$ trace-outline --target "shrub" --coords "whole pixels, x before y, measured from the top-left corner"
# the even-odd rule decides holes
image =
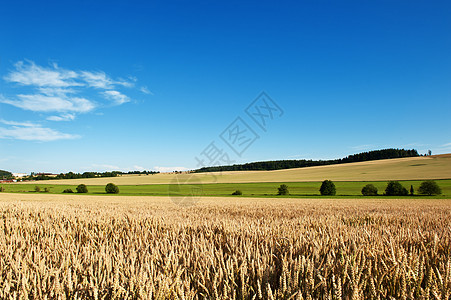
[[[34,191],[39,193],[41,190],[39,186],[35,186],[34,189]]]
[[[85,184],[81,184],[79,185],[78,185],[76,189],[77,191],[77,193],[88,193],[88,189],[86,185]]]
[[[72,189],[68,188],[70,189],[67,189],[63,190],[63,193],[74,193]]]
[[[414,190],[413,185],[411,185],[410,190],[410,195],[413,196],[414,194]]]
[[[5,190],[3,186],[0,187],[0,192],[4,192]]]
[[[378,189],[372,184],[367,184],[362,188],[361,193],[365,196],[374,196],[378,194]]]
[[[111,194],[118,194],[119,192],[119,187],[112,183],[108,183],[105,188],[106,193]]]
[[[283,184],[278,188],[278,195],[287,195],[289,194],[288,187],[287,185]]]
[[[406,188],[401,185],[402,184],[397,181],[389,181],[385,190],[385,195],[392,196],[404,196],[408,195],[408,192]]]
[[[49,187],[45,187],[44,190],[45,193],[49,193],[50,192],[50,188]]]
[[[332,181],[328,180],[324,180],[321,185],[320,190],[321,195],[335,195],[336,193],[336,189],[335,185]]]
[[[236,190],[236,191],[231,194],[233,195],[242,195],[242,191],[240,190]]]
[[[418,190],[419,193],[425,195],[438,195],[442,193],[441,189],[435,181],[429,180],[427,181],[422,182]]]

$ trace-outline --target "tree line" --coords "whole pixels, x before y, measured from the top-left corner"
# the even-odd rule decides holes
[[[51,176],[43,174],[35,174],[33,173],[29,176],[23,178],[22,180],[46,180],[67,179],[83,179],[87,178],[108,177],[116,177],[120,175],[129,174],[144,174],[146,175],[160,173],[156,171],[131,171],[127,172],[115,171],[109,171],[107,172],[91,172],[77,173],[71,172],[65,173],[61,173],[54,176]]]
[[[344,158],[329,160],[284,160],[270,161],[254,162],[250,163],[219,166],[203,167],[192,172],[202,172],[235,171],[262,170],[272,170],[296,168],[338,164],[376,160],[397,158],[412,157],[420,156],[415,148],[410,150],[389,148],[389,149],[376,150],[350,155]]]

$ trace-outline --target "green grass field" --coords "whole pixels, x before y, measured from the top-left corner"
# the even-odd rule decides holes
[[[194,193],[204,196],[221,196],[240,197],[230,195],[236,190],[241,190],[243,193],[242,197],[274,197],[277,193],[277,188],[282,184],[288,184],[290,195],[279,197],[321,197],[319,193],[319,188],[322,182],[262,182],[260,183],[227,183],[205,184],[183,184],[179,185],[163,184],[139,185],[120,185],[120,195],[129,196],[166,196],[171,195],[186,196]],[[335,182],[337,193],[336,197],[362,197],[361,192],[362,187],[369,183],[374,184],[378,189],[379,194],[383,194],[387,183],[386,181],[374,181],[370,182],[350,181]],[[50,193],[59,194],[64,190],[69,188],[76,192],[76,185],[42,184],[36,183],[35,185],[30,184],[3,184],[5,192],[22,193],[34,193],[34,186],[40,186],[42,192],[46,188],[50,188]],[[433,198],[451,198],[451,179],[436,181],[442,189],[442,194]],[[89,194],[94,195],[106,195],[104,185],[88,185]],[[400,181],[408,191],[412,184],[416,192],[422,181]]]

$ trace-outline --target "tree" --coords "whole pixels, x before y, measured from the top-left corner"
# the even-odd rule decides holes
[[[39,186],[35,186],[34,190],[36,190],[34,191],[39,193],[41,190]]]
[[[81,184],[79,185],[78,185],[76,189],[77,191],[77,193],[88,193],[88,189],[86,185],[85,184]]]
[[[413,196],[414,194],[414,190],[413,185],[411,185],[410,190],[410,195]]]
[[[278,195],[287,195],[289,194],[288,187],[286,184],[282,184],[278,189]]]
[[[70,189],[67,189],[63,190],[63,193],[74,193],[72,189],[68,188]]]
[[[3,186],[0,187],[0,192],[4,192],[5,190]]]
[[[432,154],[431,150],[428,150],[428,156],[431,156]]]
[[[435,181],[429,180],[427,181],[422,182],[418,190],[419,193],[425,195],[438,195],[442,193],[441,189]]]
[[[324,180],[321,185],[320,190],[321,195],[327,195],[331,196],[336,194],[336,189],[335,185],[332,181],[328,180]]]
[[[385,190],[385,195],[392,196],[404,196],[408,195],[408,192],[406,188],[401,185],[398,181],[389,181]]]
[[[231,194],[233,195],[242,195],[242,191],[240,190],[236,190],[236,191]]]
[[[117,194],[119,193],[119,189],[118,186],[117,186],[113,183],[108,183],[105,187],[105,189],[106,193],[111,194]]]
[[[362,188],[361,193],[365,196],[376,196],[378,193],[378,189],[372,184],[367,184]]]

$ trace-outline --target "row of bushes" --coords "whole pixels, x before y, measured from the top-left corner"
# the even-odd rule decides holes
[[[119,192],[119,187],[112,183],[108,183],[105,187],[105,192],[109,194],[118,194]],[[81,184],[76,187],[77,194],[78,193],[88,193],[88,189],[86,185],[85,184]],[[65,193],[73,193],[75,192],[71,189],[66,189],[62,192]]]
[[[406,188],[402,186],[402,184],[397,181],[391,181],[387,183],[387,186],[383,195],[390,196],[405,196],[409,195],[409,193]],[[429,180],[421,183],[417,193],[424,195],[438,195],[442,193],[441,189],[435,181]],[[321,195],[330,196],[336,195],[336,188],[334,183],[330,180],[324,180],[321,185],[320,190]],[[367,196],[378,196],[378,189],[372,184],[368,184],[363,187],[361,191],[362,195]],[[288,187],[286,184],[283,184],[278,187],[277,195],[289,195]],[[231,194],[234,195],[242,195],[242,190],[237,190]],[[414,189],[411,184],[410,191],[410,195],[415,195],[414,194]]]
[[[415,192],[412,184],[410,188],[410,192],[400,183],[397,181],[389,181],[383,195],[392,196],[401,196],[414,195]],[[441,189],[435,181],[429,180],[427,181],[423,181],[418,189],[418,193],[422,195],[438,195],[442,193]],[[362,188],[362,195],[367,196],[373,196],[378,195],[378,190],[373,184],[368,184]]]

